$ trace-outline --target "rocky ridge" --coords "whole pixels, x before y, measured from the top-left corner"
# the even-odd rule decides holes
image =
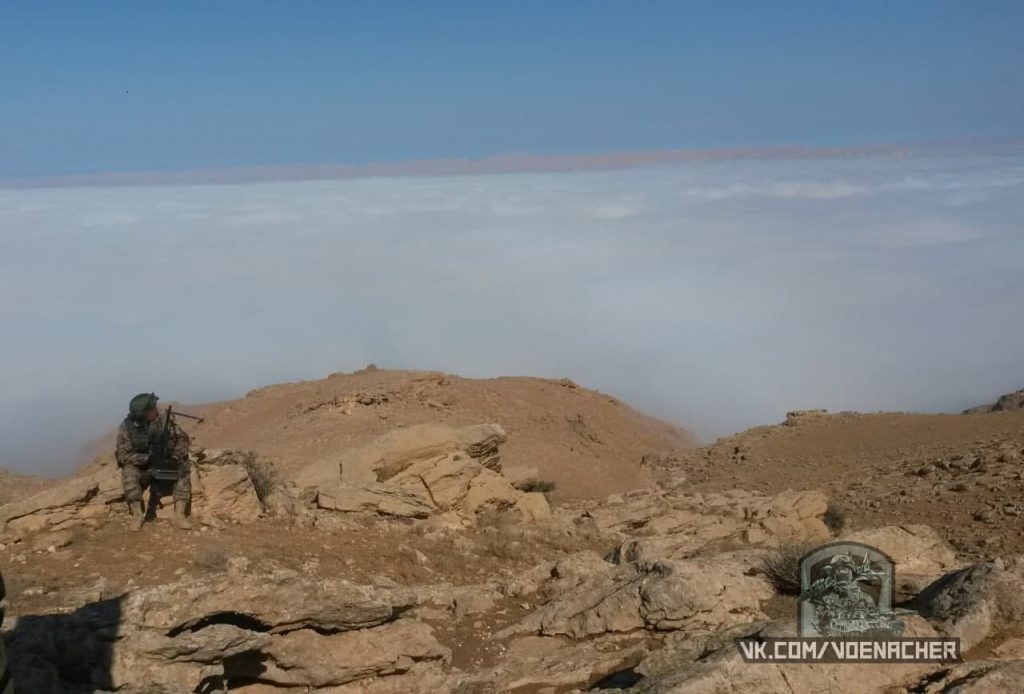
[[[4,633],[19,687],[34,692],[409,692],[559,692],[628,690],[638,692],[1004,692],[1024,689],[1024,553],[1006,552],[982,558],[962,551],[934,513],[894,519],[848,503],[841,470],[820,471],[803,456],[837,461],[836,446],[861,441],[866,426],[926,426],[927,447],[873,440],[856,461],[886,461],[885,479],[897,480],[909,494],[996,479],[992,517],[970,523],[1012,532],[1018,516],[1008,511],[1022,446],[1013,435],[950,440],[959,420],[880,419],[881,415],[817,413],[794,413],[781,426],[759,428],[701,449],[651,449],[638,461],[658,484],[599,497],[552,502],[539,490],[542,473],[504,455],[515,434],[495,423],[407,425],[283,470],[258,453],[221,449],[198,450],[193,463],[197,531],[183,534],[169,530],[161,507],[145,532],[127,538],[116,470],[102,461],[80,477],[0,507],[0,551],[10,583],[13,615]],[[844,665],[746,665],[733,644],[736,637],[794,635],[796,603],[765,568],[784,553],[838,539],[876,546],[896,561],[897,590],[909,634],[958,636],[965,650],[965,663],[859,666],[855,682]],[[767,470],[777,456],[799,466],[804,484],[774,489],[755,476],[733,480],[737,470]],[[794,480],[776,468],[771,479],[780,485]],[[952,424],[937,435],[933,420]]]

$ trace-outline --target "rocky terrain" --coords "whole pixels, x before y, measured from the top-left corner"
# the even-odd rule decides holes
[[[650,481],[639,460],[647,452],[692,447],[697,443],[692,433],[640,414],[613,397],[578,386],[569,379],[556,380],[516,377],[485,379],[470,379],[442,373],[384,370],[371,365],[359,372],[334,374],[322,380],[274,385],[254,390],[238,401],[187,408],[188,412],[206,417],[204,424],[189,428],[199,447],[257,451],[285,475],[315,463],[333,464],[343,452],[400,428],[421,424],[444,424],[456,427],[488,422],[497,422],[509,435],[501,450],[506,465],[536,467],[543,479],[553,483],[552,499],[593,498],[646,486]],[[109,451],[113,441],[112,433],[100,444],[99,452]]]
[[[0,560],[11,603],[3,632],[20,692],[392,692],[995,692],[1024,691],[1024,412],[1005,411],[952,415],[790,413],[782,424],[752,429],[698,448],[688,434],[568,381],[525,379],[470,380],[442,374],[369,369],[320,381],[260,388],[239,401],[196,408],[208,420],[186,425],[194,436],[192,532],[175,531],[163,506],[141,533],[128,534],[117,469],[105,453],[69,480],[54,482],[0,477]],[[896,560],[896,588],[910,634],[960,636],[965,655],[962,663],[890,665],[744,664],[733,638],[796,634],[796,599],[766,568],[793,553],[839,538],[875,545]]]
[[[1005,411],[1019,411],[1024,410],[1024,388],[1001,396],[993,403],[979,406],[966,410],[965,414]]]

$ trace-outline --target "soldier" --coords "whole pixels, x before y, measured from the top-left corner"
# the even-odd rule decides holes
[[[134,531],[140,530],[145,520],[145,508],[143,504],[143,491],[149,487],[151,505],[161,495],[163,479],[173,483],[174,523],[180,529],[192,528],[187,516],[191,495],[189,452],[189,436],[168,416],[162,416],[157,407],[158,397],[152,393],[141,393],[130,400],[128,415],[118,428],[115,456],[121,470],[124,495],[132,514],[130,528]]]

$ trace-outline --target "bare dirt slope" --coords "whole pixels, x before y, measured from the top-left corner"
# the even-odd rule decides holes
[[[471,379],[434,372],[399,371],[370,368],[350,374],[335,374],[323,380],[275,385],[252,391],[240,400],[188,409],[206,417],[204,424],[187,424],[199,447],[249,449],[269,458],[285,475],[315,461],[328,459],[398,427],[427,423],[441,423],[462,426],[486,422],[498,423],[508,433],[508,442],[502,449],[502,463],[537,467],[541,479],[556,483],[552,499],[597,498],[643,486],[649,482],[639,462],[645,454],[695,445],[695,439],[687,432],[641,414],[611,396],[577,386],[572,381],[517,377]]]
[[[821,489],[845,512],[849,527],[866,527],[893,524],[922,523],[934,526],[965,556],[989,555],[995,552],[1024,552],[1024,411],[982,414],[907,414],[897,413],[820,415],[813,413],[791,416],[785,425],[759,427],[726,437],[707,447],[679,454],[669,468],[686,476],[687,486],[697,491],[737,488],[775,493],[787,489]]]
[[[19,498],[23,498],[43,490],[53,483],[51,479],[16,474],[0,468],[0,505],[4,504]]]

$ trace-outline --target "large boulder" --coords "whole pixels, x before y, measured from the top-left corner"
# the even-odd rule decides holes
[[[946,574],[924,589],[907,605],[927,619],[944,635],[960,637],[962,651],[968,651],[991,634],[1021,633],[1024,625],[1024,557],[1016,557],[1009,560],[977,564]]]
[[[26,535],[40,531],[63,529],[82,524],[86,519],[107,516],[110,505],[122,499],[122,489],[119,472],[115,466],[108,465],[91,474],[59,482],[50,488],[28,497],[0,506],[0,534]]]
[[[890,556],[895,563],[895,570],[898,576],[925,576],[936,577],[953,568],[957,562],[955,550],[946,542],[936,530],[926,525],[907,525],[905,526],[888,526],[852,532],[841,536],[841,540],[855,541],[875,547]]]
[[[267,656],[252,668],[251,676],[286,686],[324,687],[343,684],[371,677],[384,677],[408,672],[419,661],[434,661],[440,664],[450,661],[451,653],[434,638],[431,627],[413,620],[399,620],[379,627],[352,632],[325,635],[309,629],[303,629],[272,638],[262,652]]]
[[[415,596],[411,591],[358,585],[341,579],[317,580],[292,571],[252,572],[239,566],[229,574],[212,576],[203,580],[185,579],[175,583],[133,592],[125,600],[125,610],[136,617],[131,622],[141,630],[154,629],[172,636],[200,630],[213,623],[242,623],[253,626],[255,631],[283,632],[305,628],[329,632],[352,630],[379,625],[397,618],[401,612],[415,604]]]
[[[451,509],[464,500],[474,480],[483,472],[484,468],[465,453],[454,452],[438,458],[433,458],[417,462],[391,478],[390,483],[411,492],[428,495],[431,504],[435,509],[446,510]]]
[[[642,493],[631,493],[619,502],[586,508],[586,514],[603,533],[623,538],[615,553],[619,561],[637,561],[663,559],[684,559],[707,549],[772,548],[790,544],[823,543],[831,539],[831,533],[822,520],[828,505],[825,495],[817,491],[785,491],[773,496],[738,489],[719,494],[682,494],[675,490],[653,490]]]
[[[504,635],[527,634],[581,638],[612,632],[624,633],[640,629],[697,631],[710,630],[763,618],[761,603],[774,595],[771,588],[761,577],[749,575],[750,561],[745,555],[723,554],[713,557],[701,557],[678,561],[632,562],[618,566],[609,566],[603,571],[589,563],[583,567],[592,574],[504,631]]]
[[[390,482],[412,492],[426,493],[430,503],[438,511],[455,510],[469,516],[488,510],[517,509],[525,520],[542,519],[550,515],[550,508],[543,494],[523,492],[515,488],[505,476],[481,464],[464,453],[454,453],[435,460],[423,461],[411,466],[391,479]]]
[[[543,494],[519,491],[499,470],[497,448],[505,435],[497,425],[479,425],[458,429],[437,425],[430,425],[391,432],[372,443],[346,455],[346,462],[329,476],[320,467],[301,479],[307,481],[319,478],[316,488],[317,505],[322,509],[347,512],[366,511],[401,517],[423,518],[429,515],[451,513],[469,520],[488,510],[516,510],[525,521],[549,517],[552,512]]]
[[[19,618],[9,641],[12,664],[20,689],[41,693],[103,690],[184,692],[257,680],[280,687],[326,688],[369,678],[384,678],[418,669],[436,670],[448,662],[451,653],[434,639],[430,626],[401,617],[417,600],[411,591],[358,585],[343,580],[313,579],[292,571],[249,572],[240,564],[224,573],[198,580],[185,577],[174,583],[141,590],[111,600],[90,604],[71,613]],[[156,682],[167,689],[145,689]]]
[[[192,505],[194,515],[201,519],[243,522],[258,519],[262,514],[262,505],[247,470],[240,465],[234,464],[193,466]]]
[[[316,501],[318,507],[327,510],[350,512],[364,511],[400,517],[425,518],[435,510],[423,490],[410,490],[384,484],[351,485],[339,482],[324,483],[318,490]]]

